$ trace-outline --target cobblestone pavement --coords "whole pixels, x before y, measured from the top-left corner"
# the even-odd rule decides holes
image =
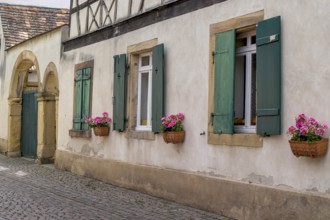
[[[166,219],[180,219],[184,220],[211,219],[227,220],[228,218],[218,215],[182,205],[166,200],[154,197],[134,191],[118,187],[92,179],[76,175],[69,172],[57,170],[48,165],[40,165],[36,164],[32,161],[21,158],[10,158],[0,155],[0,220],[5,219],[73,219],[133,219],[159,220]]]

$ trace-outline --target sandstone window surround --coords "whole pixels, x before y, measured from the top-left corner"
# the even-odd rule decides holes
[[[92,93],[92,83],[94,62],[95,61],[91,60],[75,65],[74,80],[74,101],[73,124],[73,129],[69,130],[69,135],[72,137],[78,137],[91,138],[91,131],[85,121],[86,118],[90,117],[91,106],[92,100],[91,101]]]
[[[114,130],[121,132],[127,129],[126,138],[153,140],[155,139],[155,133],[160,133],[161,119],[164,114],[164,45],[162,44],[157,45],[157,39],[153,39],[147,41],[132,45],[127,48],[127,55],[123,54],[114,56],[114,75],[113,122]],[[143,91],[148,91],[150,96],[142,109],[143,101],[141,96]],[[143,85],[142,74],[148,73],[148,87],[150,88],[145,88],[147,85]],[[149,108],[147,115],[149,114],[145,120],[143,117],[143,110],[145,110]],[[150,57],[148,59],[149,64],[146,66],[141,66],[142,62],[146,62],[146,57]]]
[[[258,147],[262,146],[263,136],[277,135],[281,134],[281,61],[280,44],[281,40],[280,17],[277,17],[265,20],[263,10],[253,13],[211,25],[210,28],[210,56],[209,63],[210,67],[209,78],[209,110],[208,143],[215,145],[241,146]],[[256,84],[258,93],[256,95],[256,105],[255,109],[250,109],[249,114],[255,110],[257,120],[252,122],[253,116],[249,116],[249,128],[245,122],[239,130],[235,123],[235,105],[239,101],[235,95],[235,70],[237,67],[237,56],[240,51],[236,46],[240,44],[239,37],[243,33],[253,33],[256,28]],[[252,123],[256,123],[256,133],[251,133]],[[247,101],[251,104],[251,100],[244,100],[245,98],[240,97],[243,104]],[[252,56],[254,50],[250,50]],[[253,34],[252,34],[250,40],[252,40]],[[241,129],[245,127],[249,129]]]

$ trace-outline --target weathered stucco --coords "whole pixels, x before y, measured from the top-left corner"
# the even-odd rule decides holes
[[[1,88],[4,92],[0,98],[0,122],[1,120],[0,138],[1,152],[13,156],[20,156],[21,120],[22,103],[21,94],[23,87],[24,79],[28,69],[35,64],[38,80],[38,87],[39,97],[44,97],[39,100],[38,125],[38,154],[42,157],[48,157],[50,151],[54,157],[56,145],[55,138],[56,134],[55,129],[56,102],[55,100],[58,93],[58,82],[56,79],[58,74],[56,66],[59,66],[61,51],[61,43],[68,31],[67,27],[62,27],[46,33],[15,46],[8,49],[5,54],[5,61],[3,66],[4,70],[1,80]],[[52,111],[52,117],[49,116]]]
[[[285,133],[286,128],[294,122],[294,117],[301,112],[312,115],[323,122],[330,122],[330,116],[327,109],[330,102],[324,95],[330,87],[328,82],[330,67],[327,60],[329,56],[327,33],[329,22],[325,19],[329,11],[326,0],[311,1],[257,0],[250,1],[238,0],[230,0],[149,26],[108,40],[66,52],[62,57],[60,70],[63,74],[59,77],[61,94],[59,102],[59,138],[58,149],[72,153],[112,160],[124,161],[129,163],[181,170],[208,175],[224,176],[233,180],[246,180],[274,186],[286,185],[301,190],[316,188],[320,193],[329,189],[330,175],[325,175],[330,168],[329,155],[316,159],[294,157],[289,148],[288,137]],[[240,146],[207,145],[207,135],[199,135],[207,130],[208,122],[207,108],[209,77],[208,78],[210,56],[209,51],[210,25],[255,12],[263,10],[265,19],[279,15],[282,19],[282,106],[282,135],[262,138],[261,147],[255,148]],[[160,134],[155,134],[155,140],[142,140],[126,137],[126,133],[112,132],[109,137],[97,137],[93,135],[90,139],[72,138],[67,133],[72,127],[73,103],[73,74],[74,65],[89,60],[94,60],[94,67],[91,116],[96,116],[107,110],[112,116],[113,66],[113,55],[129,52],[127,47],[156,38],[156,40],[165,45],[166,73],[166,114],[181,112],[186,114],[185,122],[186,136],[185,142],[180,145],[165,144]]]
[[[330,65],[328,61],[330,55],[328,35],[330,35],[328,15],[330,11],[327,0],[310,1],[306,0],[230,0],[156,23],[113,38],[61,53],[61,42],[65,37],[66,30],[55,30],[25,42],[6,51],[5,74],[1,73],[0,120],[0,150],[14,155],[19,153],[21,99],[16,91],[19,71],[24,69],[32,63],[36,64],[39,82],[38,156],[52,161],[55,148],[57,149],[56,167],[150,193],[225,214],[240,219],[311,219],[316,212],[321,219],[329,218],[329,205],[330,161],[329,154],[321,158],[296,158],[291,152],[288,142],[289,137],[285,133],[287,127],[294,123],[294,117],[302,112],[312,116],[324,123],[330,123],[330,100],[326,98],[329,87]],[[210,141],[208,104],[209,96],[209,87],[213,82],[209,76],[211,27],[215,24],[253,13],[261,13],[264,19],[281,15],[282,36],[282,135],[267,137],[240,135],[240,140],[229,135],[219,140]],[[156,42],[165,46],[166,73],[165,78],[165,114],[183,112],[185,116],[184,124],[186,132],[185,143],[176,145],[164,143],[161,134],[153,134],[149,132],[126,131],[121,133],[113,131],[106,137],[98,137],[93,134],[85,138],[69,136],[69,131],[72,127],[74,102],[74,73],[75,65],[94,60],[91,116],[101,115],[106,110],[112,117],[113,77],[113,56],[124,53],[130,53],[132,49],[143,42]],[[72,38],[76,37],[77,27],[72,27]],[[70,21],[75,21],[75,13]],[[129,121],[128,126],[135,124]],[[329,132],[324,136],[329,137]]]
[[[248,183],[239,181],[234,181],[227,178],[213,177],[182,171],[158,167],[133,164],[120,161],[106,160],[95,157],[87,157],[58,149],[56,157],[61,158],[56,164],[58,169],[67,169],[78,174],[95,178],[117,185],[130,188],[148,193],[159,197],[163,197],[200,208],[222,214],[237,219],[252,219],[250,220],[279,219],[287,220],[298,219],[302,220],[319,219],[326,219],[330,218],[330,213],[329,209],[330,201],[330,197],[317,193],[302,193],[291,189],[266,186],[261,184]]]

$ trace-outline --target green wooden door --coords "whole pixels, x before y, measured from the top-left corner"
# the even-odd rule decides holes
[[[22,108],[21,131],[21,155],[25,157],[36,158],[37,156],[37,114],[38,110],[37,101],[35,95],[36,91],[30,91],[26,92],[23,92],[22,99]]]

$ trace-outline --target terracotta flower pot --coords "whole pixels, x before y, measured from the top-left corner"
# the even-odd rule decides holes
[[[319,141],[311,142],[297,141],[293,141],[289,140],[290,146],[293,154],[297,157],[301,156],[314,157],[319,157],[323,156],[327,153],[328,147],[328,140],[329,139],[325,138]]]
[[[95,127],[93,128],[95,136],[108,136],[110,131],[110,127]]]
[[[185,131],[181,131],[179,132],[164,132],[163,134],[163,138],[166,143],[174,143],[172,144],[183,143],[184,141],[185,135]]]

